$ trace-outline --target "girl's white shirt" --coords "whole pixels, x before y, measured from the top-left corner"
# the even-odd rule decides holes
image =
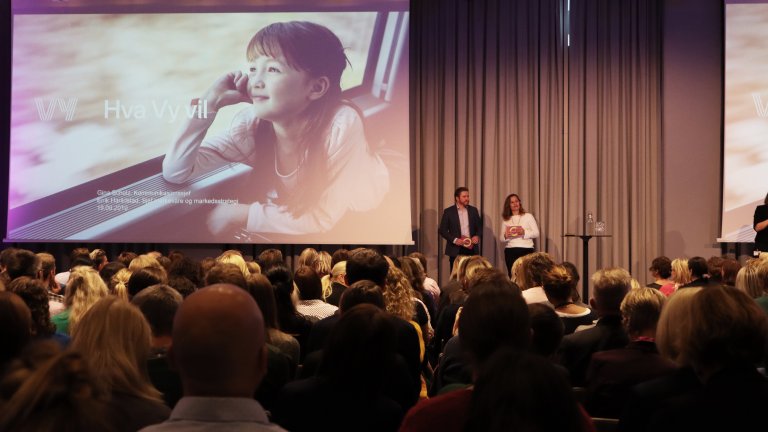
[[[295,218],[285,207],[271,203],[277,196],[277,191],[271,191],[265,201],[250,204],[246,227],[248,231],[287,234],[303,234],[329,231],[348,210],[359,211],[371,210],[379,206],[389,189],[390,182],[388,169],[380,157],[369,149],[364,133],[362,120],[353,108],[342,105],[333,117],[328,138],[325,142],[329,183],[322,192],[316,207]],[[253,150],[255,145],[253,132],[259,121],[251,109],[247,108],[236,116],[229,130],[223,134],[211,137],[205,136],[214,116],[207,118],[191,118],[163,159],[163,176],[169,182],[180,183],[231,163],[242,163],[258,169],[273,169],[274,161],[263,161]],[[288,191],[302,187],[291,175],[278,177]]]

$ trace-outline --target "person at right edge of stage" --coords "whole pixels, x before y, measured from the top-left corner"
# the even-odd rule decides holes
[[[450,267],[452,269],[455,258],[459,255],[476,255],[479,251],[479,245],[482,228],[482,222],[477,208],[469,205],[469,190],[465,187],[460,187],[456,189],[454,196],[456,204],[445,209],[442,216],[439,228],[439,234],[447,241],[445,250],[445,254],[449,257]]]
[[[755,250],[762,252],[768,252],[768,193],[764,199],[764,204],[756,207],[753,222],[753,228],[757,233],[755,239]]]

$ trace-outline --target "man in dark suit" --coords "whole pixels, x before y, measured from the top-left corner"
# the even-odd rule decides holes
[[[455,192],[455,205],[445,209],[442,216],[439,228],[439,234],[447,241],[445,253],[449,258],[451,270],[453,267],[453,263],[457,255],[474,255],[479,253],[479,244],[482,227],[482,222],[477,208],[469,205],[469,190],[465,187],[458,187]]]

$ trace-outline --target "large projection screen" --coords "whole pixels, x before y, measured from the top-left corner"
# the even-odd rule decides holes
[[[755,208],[764,202],[768,188],[768,42],[768,1],[732,1],[728,0],[725,7],[725,80],[722,218],[721,242],[753,242],[756,234],[752,226]]]
[[[349,244],[411,244],[408,69],[408,2],[377,3],[377,10],[299,9],[293,1],[290,11],[270,10],[171,10],[122,9],[31,11],[18,1],[13,8],[12,73],[8,224],[5,241],[78,241],[111,242]]]

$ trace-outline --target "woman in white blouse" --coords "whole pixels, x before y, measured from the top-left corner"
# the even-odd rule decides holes
[[[532,214],[526,212],[522,206],[520,198],[517,194],[511,194],[506,197],[503,205],[501,234],[500,237],[501,241],[505,243],[505,261],[508,273],[511,277],[511,269],[513,264],[517,259],[534,251],[534,246],[533,239],[539,238],[539,230],[535,219]]]

